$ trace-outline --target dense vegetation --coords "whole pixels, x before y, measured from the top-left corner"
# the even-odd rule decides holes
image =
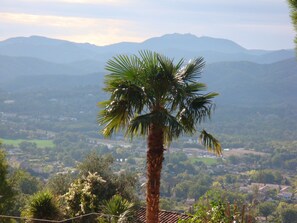
[[[296,203],[294,191],[296,192],[297,180],[295,175],[296,167],[290,169],[276,157],[290,156],[291,160],[296,160],[296,151],[290,151],[292,144],[281,144],[282,149],[278,149],[274,155],[269,153],[257,155],[249,154],[239,156],[235,153],[225,158],[211,158],[216,162],[209,164],[207,158],[202,158],[198,160],[193,159],[186,150],[182,151],[173,151],[166,153],[164,171],[162,177],[161,198],[161,209],[183,211],[199,216],[204,213],[199,198],[207,195],[214,202],[209,205],[217,205],[219,201],[225,207],[229,202],[240,206],[254,207],[247,212],[254,218],[260,216],[267,218],[269,222],[274,222],[278,219],[282,222],[293,222],[291,217],[296,215],[295,207]],[[6,187],[2,192],[2,200],[1,213],[33,217],[35,212],[40,213],[36,202],[48,202],[49,206],[54,199],[52,210],[56,219],[60,219],[96,211],[101,212],[106,203],[114,194],[118,194],[129,203],[139,204],[143,202],[143,189],[142,185],[145,165],[143,153],[139,152],[135,149],[126,149],[117,144],[109,149],[102,146],[97,147],[96,151],[87,155],[68,172],[52,174],[45,183],[42,175],[21,170],[16,167],[12,168],[7,165],[5,154],[2,150],[1,168],[4,175],[0,185]],[[281,197],[279,185],[290,187],[291,195],[289,199]],[[260,186],[248,186],[254,183],[264,183],[278,186],[269,189],[264,192],[260,190]],[[40,148],[34,148],[27,153],[36,153]],[[249,190],[242,190],[245,184]],[[195,209],[190,207],[196,202]],[[107,151],[111,155],[104,155]],[[274,166],[273,161],[279,164]]]

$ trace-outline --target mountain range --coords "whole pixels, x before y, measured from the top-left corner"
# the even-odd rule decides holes
[[[229,134],[236,137],[241,136],[246,138],[248,142],[265,138],[273,140],[295,140],[297,135],[297,107],[295,103],[297,99],[297,64],[294,49],[270,51],[258,49],[249,50],[230,40],[207,37],[199,37],[189,34],[169,34],[161,37],[152,38],[140,43],[130,43],[126,42],[103,46],[97,46],[85,43],[78,43],[35,36],[29,37],[17,37],[0,42],[0,112],[6,112],[27,116],[52,117],[51,121],[32,123],[42,130],[60,123],[54,117],[64,116],[76,118],[80,124],[65,126],[68,131],[77,129],[79,125],[83,126],[84,131],[96,130],[96,116],[98,112],[97,102],[106,99],[107,95],[102,90],[104,83],[104,67],[107,60],[118,54],[133,54],[146,49],[160,52],[171,58],[185,58],[185,60],[201,56],[205,57],[206,65],[199,81],[207,84],[209,91],[219,92],[219,96],[215,98],[216,110],[212,120],[213,124],[205,128],[212,128],[220,134]]]
[[[191,34],[168,34],[161,37],[152,38],[140,43],[125,42],[104,46],[98,46],[86,43],[77,43],[37,36],[12,38],[0,42],[0,74],[2,81],[16,76],[32,74],[33,75],[56,74],[67,74],[74,75],[85,74],[104,71],[104,66],[107,60],[118,54],[133,54],[139,51],[148,49],[162,53],[170,57],[190,59],[203,56],[209,64],[216,62],[229,61],[247,61],[262,64],[268,64],[292,58],[295,54],[294,50],[278,50],[274,51],[258,50],[248,50],[230,40],[207,37],[197,37]]]
[[[168,34],[163,36],[152,38],[140,43],[125,42],[104,46],[98,46],[86,43],[77,43],[37,36],[13,38],[0,42],[0,89],[14,90],[17,84],[19,90],[40,87],[54,87],[63,76],[65,83],[59,83],[58,86],[69,83],[67,86],[78,86],[83,83],[94,85],[94,75],[86,75],[95,73],[99,84],[103,84],[104,66],[107,60],[118,54],[132,54],[144,49],[152,50],[163,53],[172,58],[182,58],[189,59],[195,57],[203,56],[207,63],[204,74],[202,76],[202,81],[207,83],[210,90],[217,91],[221,94],[219,101],[223,103],[256,104],[279,103],[288,102],[297,99],[297,93],[295,89],[297,82],[297,64],[295,58],[295,53],[293,49],[272,51],[262,50],[249,50],[230,40],[207,37],[197,37],[191,34]],[[42,75],[41,79],[36,77]],[[72,76],[82,76],[75,78]]]

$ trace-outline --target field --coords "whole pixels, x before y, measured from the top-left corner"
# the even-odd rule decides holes
[[[217,159],[216,158],[202,157],[198,157],[196,158],[190,158],[191,163],[202,161],[203,162],[207,165],[211,165],[217,163]]]
[[[22,142],[27,142],[34,143],[36,144],[38,148],[53,148],[55,146],[52,140],[34,140],[18,139],[0,139],[0,141],[4,144],[15,146],[17,146]]]

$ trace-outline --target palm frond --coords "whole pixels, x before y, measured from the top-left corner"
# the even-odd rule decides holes
[[[129,103],[126,103],[128,102],[124,100],[116,101],[110,101],[110,100],[99,104],[99,106],[107,106],[99,113],[97,121],[99,125],[105,125],[102,132],[105,137],[111,136],[112,134],[122,128],[122,129],[125,128],[128,123],[128,122],[133,115],[133,111],[128,107]]]
[[[202,72],[205,65],[204,59],[201,57],[191,61],[177,73],[177,78],[182,82],[188,83],[189,82],[195,82]]]
[[[173,138],[177,138],[181,133],[185,132],[185,129],[183,125],[172,115],[165,109],[161,109],[163,110],[154,111],[148,114],[141,115],[136,117],[132,119],[126,133],[127,135],[131,135],[133,138],[133,135],[147,135],[150,128],[151,124],[154,124],[160,126],[164,130],[164,134],[165,140],[166,138],[168,142],[172,140]]]
[[[214,109],[214,105],[210,99],[216,96],[218,94],[214,93],[209,93],[209,94],[194,96],[196,97],[189,98],[183,103],[181,104],[180,109],[177,114],[176,116],[179,121],[184,127],[185,128],[187,133],[193,134],[196,130],[196,125],[199,124],[207,119],[210,119],[212,110]]]
[[[126,135],[130,135],[132,137],[135,135],[147,135],[149,130],[150,125],[152,122],[151,118],[151,114],[143,114],[145,115],[140,115],[135,117],[131,120],[126,132]]]
[[[136,85],[127,83],[124,83],[120,85],[112,92],[111,96],[111,100],[119,101],[124,100],[127,104],[127,108],[129,108],[129,110],[133,110],[135,112],[140,113],[143,109],[145,105],[146,101],[146,95],[144,89]]]
[[[196,98],[191,99],[188,105],[188,108],[187,108],[192,115],[196,122],[201,123],[201,122],[206,120],[206,118],[210,118],[211,117],[211,113],[214,107],[214,103],[210,100],[219,94],[216,93],[211,93],[207,94],[194,97]]]
[[[142,64],[143,65],[145,65],[145,67],[154,66],[158,64],[158,54],[155,52],[147,50],[142,50],[138,52],[140,53],[139,54],[141,58]]]
[[[173,60],[169,58],[162,55],[158,55],[158,60],[161,66],[162,70],[165,75],[170,76],[171,79],[172,77],[173,72],[174,74],[175,67],[173,63]]]
[[[200,143],[204,146],[210,151],[216,153],[217,155],[221,155],[222,154],[222,150],[221,145],[217,139],[210,134],[208,133],[203,129],[200,133],[199,139]]]
[[[139,59],[135,56],[133,55],[129,57],[130,56],[124,55],[118,55],[117,57],[113,57],[112,59],[108,61],[106,66],[105,69],[110,72],[106,77],[107,79],[107,84],[111,81],[120,80],[134,80],[135,76],[138,72],[140,68],[140,63]]]

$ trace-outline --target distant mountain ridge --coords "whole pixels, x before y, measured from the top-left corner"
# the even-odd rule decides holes
[[[206,65],[205,69],[201,77],[200,81],[207,84],[207,91],[214,91],[220,94],[216,99],[217,107],[240,106],[244,107],[261,106],[277,106],[283,104],[290,104],[297,100],[297,91],[296,87],[297,81],[297,63],[295,59],[289,59],[283,61],[270,64],[258,64],[246,61],[219,62]],[[102,88],[104,81],[104,73],[100,73],[85,75],[60,75],[45,74],[42,76],[31,75],[25,76],[20,75],[5,84],[0,84],[0,89],[7,91],[29,91],[39,89],[52,89],[54,92],[56,88],[63,89],[73,89],[85,86],[97,86],[99,95],[103,94]]]
[[[285,104],[290,104],[297,99],[297,91],[296,87],[297,81],[297,62],[295,58],[269,64],[258,64],[251,62],[243,61],[245,62],[220,62],[207,65],[201,81],[208,84],[208,90],[215,91],[220,93],[219,100],[218,98],[219,104],[230,105],[253,106],[261,106]]]
[[[92,73],[103,72],[107,60],[118,54],[132,54],[136,53],[140,50],[153,50],[164,54],[169,57],[178,59],[183,58],[188,59],[203,56],[208,64],[220,62],[235,62],[246,61],[261,64],[269,64],[296,57],[294,50],[279,50],[275,51],[255,50],[249,50],[230,40],[208,37],[200,37],[190,34],[176,34],[169,34],[159,37],[151,38],[140,43],[124,42],[103,46],[98,46],[86,43],[77,43],[37,36],[25,37],[18,37],[0,41],[0,82],[7,81],[19,76],[34,75],[83,75]]]
[[[167,34],[163,36],[151,38],[140,43],[124,42],[103,46],[98,46],[86,43],[76,43],[68,41],[47,38],[38,36],[24,37],[18,37],[5,40],[0,42],[0,55],[30,57],[32,57],[57,63],[68,63],[85,60],[105,61],[115,54],[126,54],[137,53],[137,51],[146,49],[168,54],[168,56],[191,57],[205,56],[211,62],[227,61],[238,60],[247,60],[255,62],[257,56],[265,57],[265,55],[273,52],[277,55],[271,60],[265,61],[268,63],[290,58],[294,56],[294,50],[283,50],[279,56],[279,51],[272,51],[258,50],[256,54],[254,50],[248,50],[230,40],[208,37],[200,37],[190,34],[176,34]],[[262,58],[257,62],[261,63],[266,60]]]
[[[214,99],[216,106],[215,114],[211,120],[220,133],[233,135],[234,137],[243,136],[254,143],[261,142],[263,136],[268,136],[272,139],[296,139],[296,133],[292,134],[297,128],[296,120],[297,108],[295,104],[297,100],[297,63],[294,50],[279,50],[273,51],[245,49],[233,41],[207,37],[199,37],[189,34],[169,34],[164,36],[152,38],[140,43],[132,43],[124,42],[106,46],[102,46],[58,40],[35,36],[13,38],[0,42],[0,113],[7,111],[12,113],[29,115],[36,114],[43,116],[54,116],[77,117],[79,121],[83,120],[83,131],[95,125],[98,111],[97,102],[105,99],[109,96],[103,91],[105,70],[104,69],[107,60],[118,54],[131,54],[143,49],[154,50],[164,54],[169,57],[178,59],[183,58],[188,59],[203,56],[207,63],[199,81],[207,85],[207,92],[218,92],[219,96]],[[64,128],[78,131],[76,122]],[[15,104],[6,104],[6,100],[14,100]],[[48,121],[45,128],[52,125],[56,122]],[[252,140],[255,135],[261,139],[260,141]],[[210,131],[212,126],[206,126]]]

